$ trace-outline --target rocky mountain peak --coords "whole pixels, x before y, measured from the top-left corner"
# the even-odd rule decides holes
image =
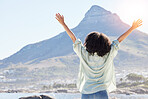
[[[85,17],[96,16],[101,16],[109,14],[111,14],[111,12],[106,10],[103,8],[97,5],[93,5],[88,11],[85,15]]]

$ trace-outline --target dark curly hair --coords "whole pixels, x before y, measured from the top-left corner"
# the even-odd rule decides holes
[[[111,47],[111,41],[110,40],[105,34],[97,32],[93,32],[89,33],[85,39],[85,41],[84,46],[85,46],[87,51],[92,55],[94,55],[94,54],[96,51],[97,55],[103,57],[105,55],[110,51]]]

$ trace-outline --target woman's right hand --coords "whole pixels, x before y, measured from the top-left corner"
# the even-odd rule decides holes
[[[133,22],[132,27],[131,27],[133,30],[141,26],[143,21],[141,19],[137,19],[139,20]]]
[[[65,24],[64,21],[64,16],[59,14],[59,13],[56,14],[56,18],[62,26],[63,25]]]

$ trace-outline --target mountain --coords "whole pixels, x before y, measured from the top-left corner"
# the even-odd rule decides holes
[[[73,44],[66,32],[63,32],[58,35],[54,37],[34,44],[30,44],[24,47],[19,51],[9,57],[4,59],[0,61],[0,68],[9,67],[7,66],[18,64],[32,65],[33,64],[40,64],[42,61],[54,58],[54,57],[69,56],[75,56],[75,54],[72,48],[72,44]],[[80,38],[84,43],[84,40],[87,34],[92,31],[96,31],[104,33],[108,36],[109,36],[111,40],[117,39],[117,38],[130,28],[130,26],[122,21],[118,15],[109,11],[108,11],[101,7],[96,5],[94,5],[86,12],[85,16],[81,22],[74,28],[72,30],[75,34],[77,38]],[[143,66],[147,65],[148,55],[148,35],[138,30],[134,30],[129,36],[129,37],[120,44],[120,49],[118,54],[116,58],[115,57],[115,62],[116,66]],[[80,61],[77,61],[77,65],[78,63]],[[74,60],[69,60],[72,61]]]

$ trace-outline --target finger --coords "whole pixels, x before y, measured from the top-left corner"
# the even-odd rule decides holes
[[[140,23],[144,22],[140,19],[137,21]]]
[[[137,20],[138,22],[142,20],[140,19]]]
[[[140,21],[138,20],[135,22],[138,23]]]
[[[59,21],[59,20],[56,16],[55,18]]]
[[[60,15],[56,14],[56,17],[59,18],[59,16]]]
[[[141,23],[144,21],[140,20]]]
[[[140,24],[142,23],[142,20],[141,20],[137,23]]]
[[[61,16],[58,12],[57,17],[60,18],[61,18]]]
[[[61,17],[61,16],[58,12],[59,17]]]
[[[60,18],[60,16],[61,15],[57,14],[57,17]]]
[[[140,20],[141,19],[139,19],[135,22],[139,24]]]
[[[136,20],[138,21],[142,20],[140,19]]]
[[[139,24],[139,25],[136,26],[139,27],[143,24]]]
[[[58,16],[58,13],[56,13],[56,16]]]
[[[142,19],[139,20],[142,21]]]
[[[64,16],[62,15],[63,20],[64,18]]]
[[[139,24],[138,27],[142,25],[143,24]]]

